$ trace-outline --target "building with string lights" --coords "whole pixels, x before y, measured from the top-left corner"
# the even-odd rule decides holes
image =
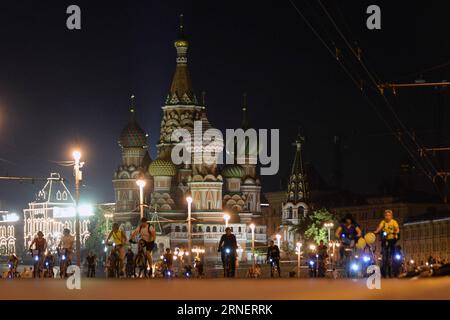
[[[75,237],[75,230],[76,208],[74,199],[59,173],[51,173],[45,185],[37,194],[35,201],[29,203],[29,207],[24,210],[24,247],[28,248],[38,231],[42,231],[47,241],[48,247],[55,251],[63,231],[67,227]],[[93,209],[87,205],[79,205],[81,242],[83,246],[89,236],[89,217],[93,215]]]
[[[19,228],[20,224],[20,217],[15,213],[7,211],[0,211],[0,256],[7,256],[12,254],[16,254],[18,249],[18,245],[17,241]]]
[[[148,136],[138,123],[134,95],[131,99],[128,122],[120,134],[118,143],[122,153],[122,161],[114,173],[113,184],[115,195],[115,204],[114,220],[121,223],[127,229],[136,224],[140,216],[140,190],[136,183],[137,178],[145,181],[144,198],[146,216],[155,223],[160,234],[169,237],[171,247],[186,247],[188,238],[187,217],[188,205],[186,201],[187,194],[192,197],[192,246],[205,248],[206,254],[217,256],[217,245],[227,222],[237,239],[243,259],[250,257],[248,250],[251,239],[250,224],[255,224],[255,240],[257,244],[266,245],[266,227],[261,224],[261,187],[260,180],[256,172],[256,159],[251,158],[253,153],[247,147],[243,164],[232,164],[219,167],[218,163],[185,164],[175,165],[171,159],[171,152],[176,143],[172,138],[173,130],[184,129],[193,132],[195,121],[201,121],[203,132],[213,127],[208,119],[207,111],[213,108],[206,106],[205,99],[198,101],[189,75],[187,54],[189,43],[181,22],[178,37],[174,44],[176,51],[176,65],[171,85],[163,106],[159,140],[156,146],[157,152],[156,160],[150,158],[147,141]],[[248,110],[245,99],[242,106],[242,122],[240,127],[244,130],[250,128],[247,114]],[[223,213],[229,214],[229,220],[225,222]]]

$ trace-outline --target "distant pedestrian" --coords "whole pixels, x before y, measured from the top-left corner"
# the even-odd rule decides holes
[[[86,259],[88,267],[87,276],[88,277],[94,278],[95,277],[96,261],[96,256],[91,250],[86,258]]]

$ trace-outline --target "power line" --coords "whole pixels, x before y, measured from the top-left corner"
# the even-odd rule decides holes
[[[321,1],[322,0],[318,0],[318,2],[338,33],[364,70],[369,77],[369,78],[375,86],[379,87],[380,81],[374,78],[378,78],[374,72],[373,76],[372,73],[365,64],[360,54],[356,52],[345,36],[337,25],[335,21]],[[422,148],[417,142],[415,138],[409,131],[400,118],[394,109],[392,105],[387,99],[382,90],[378,91],[385,103],[389,108],[395,119],[400,126],[403,130],[409,137],[411,142],[416,145],[416,148],[413,148],[413,150]],[[432,171],[437,172],[437,170],[434,166],[430,159],[425,155],[424,159],[431,170]],[[435,182],[432,178],[432,174],[426,170],[424,172],[430,179],[435,186],[439,193],[440,193],[439,189]],[[410,155],[417,163],[419,162],[416,157],[414,153],[407,149],[407,151]]]

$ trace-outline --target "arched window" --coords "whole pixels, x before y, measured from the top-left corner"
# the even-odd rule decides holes
[[[198,210],[202,209],[201,208],[201,197],[200,192],[195,192],[194,200],[195,206],[197,209]]]
[[[304,216],[305,212],[305,208],[302,206],[301,205],[298,209],[298,214],[299,218],[300,216]]]
[[[287,219],[292,219],[293,215],[293,212],[292,207],[289,207],[287,211]]]
[[[242,231],[241,227],[238,227],[238,232],[241,233]]]
[[[203,232],[203,230],[202,226],[199,226],[198,229],[199,232]]]
[[[62,200],[67,200],[68,198],[67,192],[65,190],[62,194]]]
[[[180,227],[179,226],[175,226],[175,232],[180,232]]]
[[[217,232],[217,227],[215,226],[213,226],[212,230],[213,232]]]
[[[56,198],[57,200],[61,200],[61,192],[58,190],[56,194]]]
[[[207,205],[208,210],[214,209],[213,208],[213,197],[211,192],[209,190],[206,197]]]
[[[207,226],[206,228],[206,232],[211,232],[211,230],[210,226]]]

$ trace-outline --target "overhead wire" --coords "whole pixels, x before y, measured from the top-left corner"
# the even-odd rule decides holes
[[[318,2],[324,12],[333,25],[335,29],[338,33],[349,49],[353,54],[374,85],[378,87],[381,82],[375,78],[379,77],[373,72],[371,72],[362,59],[360,53],[357,53],[347,39],[327,9],[323,4],[321,0],[318,0]],[[392,105],[386,97],[379,89],[378,92],[393,115],[395,119],[405,133],[409,136],[410,142],[412,142],[419,151],[422,147],[417,141],[400,118]],[[438,172],[434,165],[427,155],[424,154],[423,158],[435,176]],[[442,196],[442,195],[434,179],[429,170],[425,169],[425,173],[430,179],[438,192]],[[413,158],[416,162],[421,162],[418,161],[414,152],[408,151],[408,152]]]

